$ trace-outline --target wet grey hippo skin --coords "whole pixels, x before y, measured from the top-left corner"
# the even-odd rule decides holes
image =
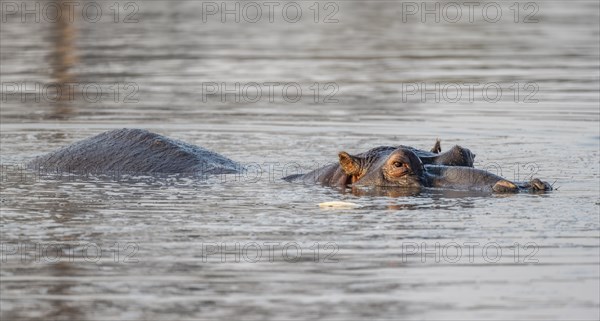
[[[286,177],[287,181],[318,182],[325,185],[342,187],[351,184],[355,186],[372,186],[418,188],[425,187],[442,188],[504,193],[517,192],[523,190],[536,191],[551,190],[551,185],[538,179],[534,179],[529,182],[512,182],[489,172],[469,167],[460,166],[425,165],[413,150],[401,147],[387,154],[378,154],[367,162],[361,155],[353,156],[341,151],[339,155],[340,160],[339,168],[345,175],[341,175],[332,165],[304,175],[295,175]]]
[[[399,148],[410,150],[418,157],[423,164],[434,165],[459,166],[473,167],[475,155],[468,149],[456,146],[441,154],[441,144],[438,139],[431,151],[426,151],[407,146],[382,146],[374,148],[364,153],[360,153],[353,157],[344,152],[340,153],[340,162],[328,165],[306,174],[302,175],[292,175],[283,179],[290,181],[295,180],[311,181],[331,186],[343,186],[354,183],[361,177],[367,173],[371,166],[379,160],[387,157]],[[342,160],[354,159],[358,164],[352,168],[349,167],[343,168]]]
[[[423,164],[431,165],[462,166],[473,167],[474,160],[476,155],[471,152],[470,150],[457,145],[454,146],[446,152],[442,153],[441,144],[440,140],[438,139],[433,147],[430,151],[426,151],[403,145],[393,147],[391,146],[383,146],[372,149],[366,153],[356,155],[363,157],[375,154],[379,157],[389,154],[399,148],[409,149],[417,155]]]
[[[194,145],[171,139],[167,137],[141,129],[119,129],[102,133],[36,158],[28,164],[29,168],[48,172],[53,171],[80,173],[105,173],[112,172],[135,173],[195,173],[214,174],[237,173],[241,168],[239,164],[219,154]]]

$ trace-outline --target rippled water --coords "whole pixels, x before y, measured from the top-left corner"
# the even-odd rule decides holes
[[[219,21],[220,15],[202,15],[202,1],[119,3],[118,22],[106,2],[102,18],[96,24],[79,17],[73,22],[20,21],[19,12],[2,22],[0,51],[3,96],[1,113],[2,213],[1,319],[63,320],[288,319],[506,319],[598,319],[600,306],[599,163],[599,6],[597,1],[537,2],[536,23],[522,23],[535,8],[519,2],[518,24],[507,3],[500,20],[493,24],[478,17],[475,22],[421,21],[397,1],[341,1],[331,8],[322,1],[316,23],[313,2],[295,2],[304,10],[301,21],[290,23],[277,14],[272,22]],[[295,163],[306,169],[335,160],[339,151],[358,152],[383,144],[405,144],[427,149],[440,137],[444,150],[457,143],[477,153],[476,166],[491,169],[510,179],[524,180],[533,175],[554,183],[559,189],[548,194],[480,195],[448,191],[425,191],[416,195],[343,193],[329,188],[289,184],[278,179]],[[143,128],[215,150],[255,168],[245,176],[218,176],[204,180],[185,177],[102,177],[42,176],[19,170],[19,165],[33,157],[106,130],[123,127]],[[303,93],[298,103],[274,90],[273,100],[233,95],[205,94],[211,90],[253,84],[272,82],[299,86]],[[72,98],[57,99],[44,91],[54,84],[79,84]],[[317,204],[333,201],[352,202],[358,207],[320,208]],[[483,86],[503,87],[503,96],[495,103],[492,91],[483,96]],[[83,93],[99,86],[105,90],[98,102]],[[22,98],[22,84],[41,87]],[[452,102],[452,88],[463,87],[462,98]],[[475,83],[471,101],[464,86]],[[418,86],[424,84],[428,90],[422,99]]]

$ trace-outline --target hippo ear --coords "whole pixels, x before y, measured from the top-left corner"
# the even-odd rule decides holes
[[[347,153],[343,151],[339,153],[339,162],[342,169],[346,175],[357,175],[360,171],[360,159]]]
[[[436,139],[436,143],[435,144],[431,150],[432,153],[436,153],[437,154],[441,152],[441,143],[440,139]]]

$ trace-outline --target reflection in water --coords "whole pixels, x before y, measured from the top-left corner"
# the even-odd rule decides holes
[[[48,117],[52,118],[65,119],[72,113],[72,108],[71,104],[75,95],[73,87],[69,85],[76,81],[76,76],[72,73],[72,69],[77,62],[77,57],[74,42],[76,34],[74,25],[74,21],[69,21],[70,16],[66,14],[60,14],[57,22],[51,23],[52,27],[52,36],[53,50],[51,58],[51,62],[52,78],[56,85],[57,95],[57,99],[53,104],[53,113]],[[65,0],[53,0],[61,9],[63,13],[68,12],[68,6]]]
[[[421,192],[421,188],[387,187],[383,186],[367,187],[352,186],[344,191],[346,192],[348,191],[352,194],[356,196],[385,196],[394,198],[403,197],[413,197],[418,196]]]
[[[434,202],[424,206],[429,207],[452,207],[457,206],[460,208],[474,208],[473,199],[479,197],[490,197],[490,193],[486,193],[478,191],[455,190],[447,189],[414,188],[392,187],[376,186],[378,187],[356,187],[354,186],[342,191],[342,193],[350,193],[355,196],[364,197],[387,197],[395,199],[400,198],[406,199],[410,203],[399,204],[394,200],[390,200],[386,208],[390,210],[417,210],[423,208],[423,204],[411,202],[415,197],[429,199]],[[506,194],[509,196],[514,194]]]
[[[66,13],[70,11],[66,0],[52,0],[60,8],[61,13],[57,14],[57,22],[50,22],[51,26],[53,50],[50,57],[51,81],[50,88],[56,88],[56,99],[52,104],[52,112],[48,118],[61,119],[68,119],[73,110],[71,104],[76,96],[73,84],[78,79],[72,70],[78,60],[74,43],[75,43],[76,31],[74,25],[75,21],[68,21],[72,17]],[[45,316],[52,319],[57,318],[67,320],[83,320],[83,313],[76,305],[67,300],[58,300],[53,304],[52,311]],[[63,202],[48,203],[52,219],[59,224],[67,223],[76,215],[82,215],[82,209],[76,206],[72,206],[68,199]],[[48,271],[55,277],[69,277],[74,275],[76,271],[71,262],[60,261],[54,264],[47,264]],[[67,296],[72,294],[72,288],[78,284],[64,280],[56,282],[48,288],[47,293],[51,295]],[[58,236],[52,241],[58,244],[64,244],[75,240],[71,235]]]
[[[421,194],[421,189],[415,188],[401,188],[379,187],[362,188],[354,186],[350,188],[352,194],[356,196],[370,196],[368,197],[384,196],[392,198],[400,198],[415,197]],[[418,204],[412,203],[399,204],[394,201],[390,201],[386,206],[387,209],[392,210],[414,210],[419,208]]]
[[[48,313],[49,319],[74,320],[84,320],[84,315],[78,305],[68,300],[57,300],[52,307],[52,311]],[[77,268],[71,263],[62,261],[54,264],[48,264],[49,273],[53,276],[58,277],[69,277],[76,274]],[[62,281],[52,284],[48,289],[48,295],[64,296],[73,295],[73,288],[78,286],[77,282],[67,281]]]

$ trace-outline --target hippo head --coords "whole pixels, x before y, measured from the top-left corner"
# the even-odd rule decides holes
[[[345,152],[339,153],[339,160],[342,171],[349,177],[348,182],[355,185],[372,186],[421,187],[424,174],[424,166],[418,156],[409,149],[403,148],[398,148],[388,153],[381,153],[364,157],[351,155]]]

